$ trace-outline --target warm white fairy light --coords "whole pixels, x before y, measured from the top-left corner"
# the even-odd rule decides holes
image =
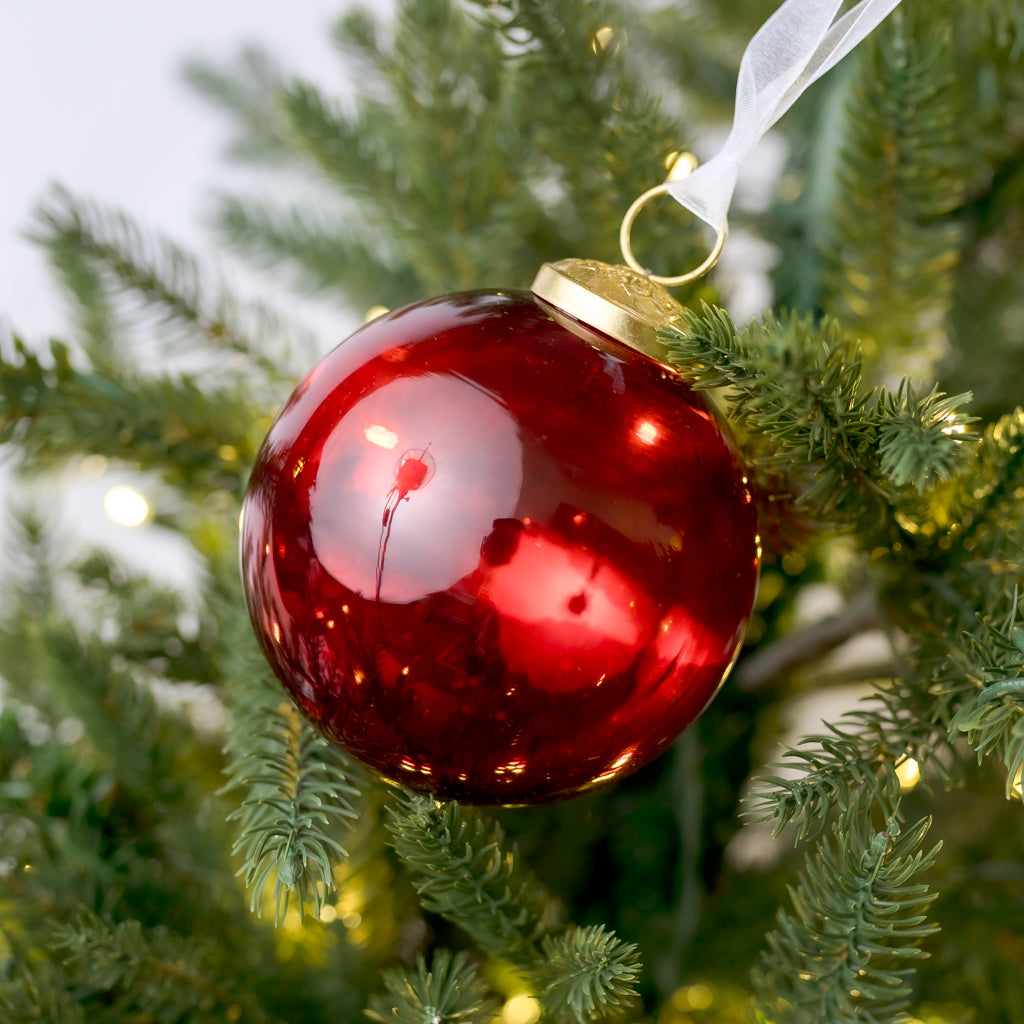
[[[127,485],[117,485],[108,490],[103,501],[104,510],[109,519],[118,524],[129,527],[135,527],[140,525],[148,518],[150,510],[146,499],[135,489]]]
[[[538,1000],[533,996],[525,992],[521,992],[512,996],[504,1005],[502,1009],[502,1018],[505,1024],[534,1024],[539,1019],[541,1010]]]
[[[896,766],[895,772],[899,780],[901,789],[907,791],[911,790],[919,783],[921,778],[920,765],[914,758],[908,758]]]

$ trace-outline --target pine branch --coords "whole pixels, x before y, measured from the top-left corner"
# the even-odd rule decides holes
[[[453,803],[441,803],[429,797],[405,792],[394,808],[388,825],[396,852],[413,874],[415,887],[426,910],[438,913],[463,930],[486,952],[517,967],[533,985],[546,1011],[556,1018],[586,1024],[615,1012],[633,1000],[640,966],[636,948],[602,927],[579,928],[572,926],[556,933],[550,931],[552,906],[546,893],[522,868],[516,848],[507,846],[502,828],[476,812]]]
[[[451,954],[449,950],[439,949],[434,952],[429,970],[422,956],[414,972],[411,968],[397,968],[383,972],[382,978],[389,996],[374,996],[365,1015],[379,1024],[484,1024],[494,1019],[496,1004],[473,964],[465,953]]]
[[[67,348],[54,341],[46,360],[15,338],[11,355],[0,352],[0,443],[15,443],[23,451],[22,465],[36,469],[57,468],[76,455],[101,454],[143,469],[159,471],[168,482],[188,493],[205,496],[220,491],[241,494],[258,445],[253,423],[251,398],[236,387],[214,390],[187,378],[128,379],[122,374],[75,368]]]
[[[95,365],[105,368],[124,359],[124,352],[111,352],[113,308],[105,293],[128,296],[142,301],[157,317],[150,329],[165,332],[169,324],[180,329],[167,339],[180,349],[186,342],[201,351],[213,346],[233,353],[258,367],[261,375],[275,381],[282,371],[282,361],[297,351],[308,357],[315,347],[310,334],[287,323],[266,305],[256,302],[242,303],[180,246],[155,234],[143,232],[127,215],[75,197],[59,186],[38,207],[31,237],[45,247],[84,308],[85,347]]]
[[[31,969],[22,963],[5,964],[4,976],[0,981],[0,1005],[6,1024],[88,1024],[83,1007],[78,995],[65,987],[56,968],[48,963],[35,963]]]
[[[248,46],[235,58],[233,67],[226,71],[208,61],[194,58],[185,62],[181,71],[185,81],[211,103],[232,115],[238,122],[239,131],[228,153],[236,159],[257,162],[287,162],[291,155],[289,123],[278,102],[286,82],[285,74],[262,48]]]
[[[824,723],[828,732],[804,736],[797,747],[786,750],[782,760],[767,768],[785,773],[759,775],[743,816],[749,821],[771,821],[773,836],[778,836],[790,823],[796,826],[799,840],[819,835],[833,811],[845,812],[857,802],[868,798],[890,818],[898,808],[900,785],[895,769],[910,757],[923,768],[937,752],[943,751],[947,724],[940,720],[939,705],[922,695],[923,708],[913,707],[915,691],[909,683],[896,683],[888,690],[879,691],[866,700],[863,707],[843,714],[837,723]]]
[[[219,968],[216,948],[191,936],[180,936],[161,926],[145,930],[136,920],[113,924],[93,915],[84,915],[73,925],[57,927],[53,947],[62,956],[69,982],[82,1002],[90,1006],[90,1019],[117,1021],[138,1015],[141,1019],[170,1022],[184,1019],[213,1022],[223,1020],[226,1010],[235,1018],[267,1023],[271,1020],[251,993],[241,990],[233,977]]]
[[[926,921],[925,912],[934,897],[917,878],[932,865],[939,848],[921,849],[930,821],[924,818],[909,829],[900,830],[895,813],[886,815],[884,830],[876,831],[872,824],[872,804],[860,800],[853,802],[835,826],[835,841],[821,843],[791,890],[792,911],[780,910],[777,930],[772,933],[752,978],[768,1019],[786,1024],[842,1024],[892,1024],[907,1007],[913,970],[905,963],[925,956],[917,944],[938,929]]]
[[[973,663],[970,675],[977,683],[952,718],[949,727],[951,738],[962,734],[976,751],[979,763],[989,756],[996,756],[1004,763],[1006,770],[1006,798],[1018,797],[1024,774],[1024,626],[1016,599],[1004,623],[997,625],[982,620],[980,633],[968,637],[969,651]]]
[[[1022,568],[1021,550],[1024,543],[1024,504],[1020,499],[1020,490],[1024,485],[1024,409],[1019,408],[989,427],[981,441],[970,470],[938,493],[927,513],[936,522],[935,541],[941,545],[943,536],[949,538],[946,549],[950,569],[956,573],[956,587],[967,605],[985,610],[995,596],[995,605],[1007,598],[1017,584]]]
[[[407,265],[396,252],[384,252],[379,243],[376,249],[359,235],[351,217],[330,219],[319,211],[314,219],[302,209],[278,209],[223,195],[218,202],[217,225],[224,238],[252,261],[271,269],[279,269],[282,263],[294,266],[301,285],[314,292],[350,296],[354,306],[357,295],[361,302],[360,313],[374,304],[394,308],[410,303],[420,290],[415,268]]]
[[[952,303],[953,275],[963,241],[963,231],[952,215],[966,195],[966,163],[957,126],[961,120],[950,26],[928,15],[898,10],[866,40],[860,62],[861,72],[848,100],[846,140],[840,155],[825,304],[850,331],[870,340],[872,357],[925,374],[944,353],[944,320]]]
[[[792,494],[820,520],[868,528],[898,505],[907,486],[921,492],[963,467],[970,449],[965,442],[965,419],[955,414],[970,396],[946,397],[935,391],[921,399],[907,381],[894,393],[863,388],[860,347],[841,335],[834,321],[815,326],[810,319],[794,315],[782,321],[770,317],[740,334],[724,311],[704,304],[699,312],[684,310],[680,322],[660,332],[674,365],[699,389],[729,387],[730,415],[753,448],[755,465],[789,475]]]
[[[543,959],[534,975],[543,986],[540,990],[540,997],[546,1012],[556,1019],[564,1019],[580,1024],[604,1019],[635,1004],[638,998],[635,983],[640,979],[641,965],[636,945],[623,941],[600,925],[582,928],[574,927],[557,936],[546,935],[542,941]]]
[[[881,391],[875,411],[878,422],[878,441],[881,472],[898,488],[910,486],[920,493],[937,481],[949,480],[964,468],[966,446],[958,439],[967,424],[976,422],[976,418],[961,415],[956,411],[970,400],[970,394],[947,396],[939,392],[937,384],[925,397],[919,397],[913,384],[904,378],[894,394]]]
[[[990,30],[998,47],[1009,52],[1012,60],[1019,60],[1021,54],[1024,50],[1024,9],[1018,0],[987,0],[986,4]]]
[[[317,917],[334,885],[334,864],[348,854],[336,836],[358,818],[359,772],[346,756],[301,719],[297,710],[273,689],[261,683],[253,687],[246,706],[236,712],[227,743],[226,792],[243,791],[242,805],[230,816],[241,830],[232,850],[244,860],[238,873],[251,891],[251,908],[261,915],[265,891],[272,881],[276,922],[282,919],[292,894],[298,899],[300,911],[310,902]]]
[[[444,917],[467,933],[483,950],[529,972],[536,959],[537,943],[549,928],[549,897],[521,865],[517,849],[507,845],[501,825],[486,820],[477,812],[454,803],[439,803],[431,798],[406,792],[395,804],[388,826],[396,852],[412,873],[423,907]]]

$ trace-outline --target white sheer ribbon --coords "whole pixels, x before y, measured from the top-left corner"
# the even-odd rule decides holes
[[[863,0],[832,24],[844,0],[786,0],[753,37],[743,56],[739,72],[733,127],[721,151],[685,178],[667,182],[668,194],[723,235],[727,230],[727,215],[741,164],[757,142],[812,82],[828,71],[870,33],[899,4],[900,0]]]

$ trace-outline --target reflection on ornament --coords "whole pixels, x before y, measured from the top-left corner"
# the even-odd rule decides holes
[[[601,685],[601,678],[625,670],[654,636],[656,608],[638,584],[572,538],[564,538],[535,524],[525,528],[516,519],[499,521],[483,545],[484,570],[478,594],[500,613],[497,635],[498,646],[510,672],[523,674],[538,689],[564,693]]]
[[[379,424],[370,424],[364,428],[363,432],[366,439],[371,443],[387,450],[392,450],[397,446],[399,439],[397,434],[386,427]]]
[[[654,423],[647,419],[643,419],[638,422],[635,432],[636,437],[643,443],[649,445],[654,444],[658,438],[659,434],[658,428]]]
[[[427,373],[410,377],[398,376],[357,402],[338,421],[324,442],[309,502],[312,550],[327,571],[352,591],[386,602],[409,602],[446,589],[472,569],[479,559],[480,536],[490,530],[492,521],[513,511],[522,479],[520,447],[514,421],[493,397],[451,374]],[[387,431],[411,445],[397,460],[389,447],[367,443],[367,424],[388,423]],[[397,505],[405,500],[410,506],[399,511]]]

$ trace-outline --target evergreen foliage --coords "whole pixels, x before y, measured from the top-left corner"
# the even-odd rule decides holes
[[[754,972],[754,981],[764,1005],[765,1018],[789,1020],[797,1024],[825,1021],[873,1023],[894,1020],[904,1008],[913,971],[902,963],[924,955],[916,944],[937,929],[927,923],[924,912],[935,897],[916,877],[933,863],[939,847],[920,849],[930,823],[926,818],[904,832],[894,815],[887,818],[881,831],[871,830],[864,806],[855,801],[837,823],[835,842],[821,842],[792,890],[793,912],[780,911],[777,930],[768,935],[766,951]]]
[[[694,388],[716,390],[734,427],[762,513],[766,559],[750,644],[786,653],[769,676],[729,685],[671,754],[614,787],[565,804],[484,814],[379,783],[312,731],[270,680],[238,590],[237,507],[268,420],[312,355],[309,333],[266,303],[242,301],[220,275],[117,211],[58,187],[42,201],[32,226],[69,298],[69,336],[41,346],[10,332],[0,335],[0,440],[25,489],[91,462],[144,474],[164,489],[157,526],[187,541],[201,566],[194,593],[175,592],[106,554],[75,549],[63,528],[26,501],[8,525],[0,625],[0,1017],[16,1022],[323,1021],[359,1018],[425,1024],[516,1021],[514,1008],[575,1024],[633,1015],[656,1024],[732,1024],[749,1012],[765,1024],[966,1019],[1009,1024],[1024,1014],[1020,795],[1024,755],[1024,502],[1024,412],[1020,408],[1024,218],[1021,61],[1024,9],[1018,0],[909,0],[779,124],[790,154],[769,210],[734,210],[733,225],[777,247],[776,307],[740,330],[706,281],[679,295],[689,309],[661,332],[673,363]],[[285,310],[297,285],[358,311],[463,288],[527,285],[541,262],[576,255],[612,261],[621,213],[698,134],[727,120],[741,47],[775,4],[732,1],[651,8],[606,0],[401,0],[388,23],[356,8],[338,16],[331,39],[353,85],[337,97],[250,49],[226,69],[195,60],[187,76],[235,122],[234,157],[279,170],[294,199],[220,195],[213,222],[224,244],[276,276]],[[783,741],[789,708],[834,682],[820,625],[800,623],[800,608],[822,582],[847,606],[836,619],[880,627],[886,662],[853,667],[858,705]],[[658,271],[699,263],[703,236],[687,217],[646,218],[636,246]],[[743,860],[743,842],[761,828],[760,862]],[[263,899],[275,902],[275,923],[258,918]]]
[[[289,895],[295,893],[300,911],[308,901],[318,917],[334,886],[333,866],[348,853],[336,837],[359,815],[354,805],[361,793],[348,781],[354,772],[347,758],[300,718],[295,706],[269,691],[265,700],[251,703],[244,714],[236,713],[226,747],[228,783],[224,790],[242,789],[245,793],[240,807],[229,817],[239,822],[240,833],[232,851],[245,859],[240,871],[252,893],[251,908],[261,914],[264,890],[273,875],[276,920],[287,910]],[[244,734],[245,743],[231,740]]]
[[[366,1015],[372,1020],[384,1024],[394,1021],[400,1024],[423,1024],[437,1020],[459,1024],[474,1024],[492,1019],[495,1008],[484,984],[478,977],[476,968],[464,952],[453,956],[449,950],[440,949],[435,952],[429,972],[421,957],[414,972],[402,969],[392,969],[382,973],[388,996],[375,996]]]

